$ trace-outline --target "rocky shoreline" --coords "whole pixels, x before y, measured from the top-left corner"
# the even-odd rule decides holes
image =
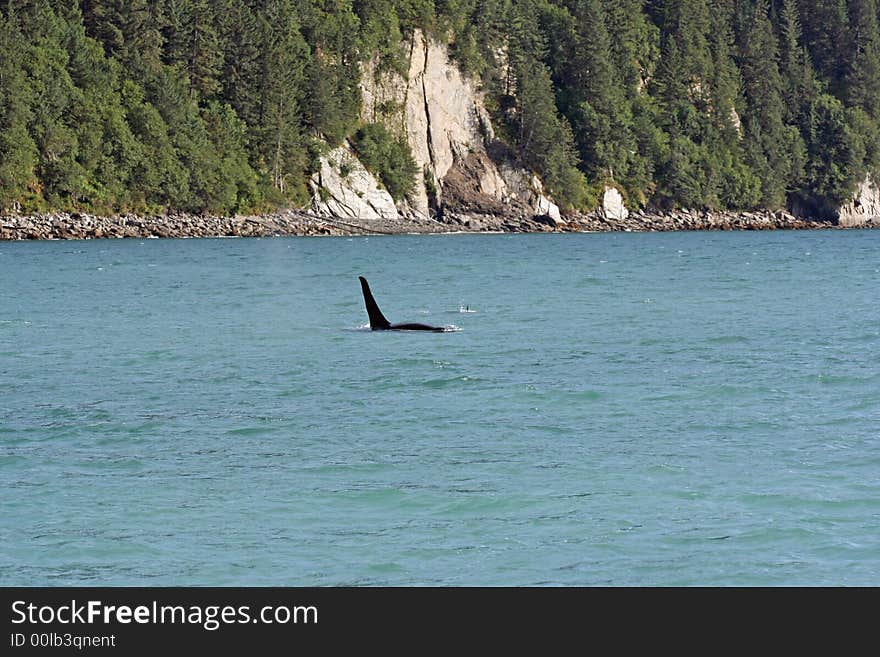
[[[490,214],[450,213],[439,219],[379,219],[361,220],[321,217],[305,212],[292,210],[274,214],[255,216],[218,217],[181,214],[145,216],[133,215],[99,216],[81,213],[56,213],[0,216],[0,240],[50,240],[128,238],[136,239],[157,238],[304,236],[336,236],[374,234],[415,234],[501,232],[520,233],[547,232],[646,232],[706,230],[780,230],[841,228],[830,222],[801,219],[786,212],[757,211],[736,213],[680,210],[663,212],[632,212],[625,218],[605,218],[600,212],[565,216],[558,220],[545,216],[502,216]],[[875,219],[864,227],[879,227],[880,220]]]

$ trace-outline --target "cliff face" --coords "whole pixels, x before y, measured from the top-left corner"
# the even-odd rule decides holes
[[[847,227],[854,227],[880,224],[880,188],[872,176],[868,175],[864,181],[858,187],[851,201],[839,208],[837,220],[839,225]]]
[[[312,209],[319,216],[353,219],[394,219],[398,217],[398,211],[390,194],[360,162],[347,142],[321,158],[320,168],[310,182],[313,194]]]
[[[876,178],[869,173],[856,188],[849,201],[841,205],[831,204],[808,196],[792,199],[789,210],[797,217],[822,221],[848,228],[872,226],[880,226],[880,187]]]
[[[539,177],[518,165],[509,148],[497,138],[480,89],[474,81],[463,75],[444,45],[430,39],[417,29],[410,40],[406,75],[380,68],[376,59],[366,63],[361,70],[362,122],[384,124],[392,133],[405,138],[420,172],[416,177],[414,190],[407,198],[397,203],[360,161],[348,142],[321,157],[320,169],[310,181],[314,214],[362,221],[436,218],[448,223],[473,227],[487,217],[537,218],[549,227],[565,225],[558,207],[545,192]],[[848,203],[836,208],[807,202],[793,202],[789,209],[797,216],[807,219],[819,218],[846,227],[880,225],[880,185],[869,175]],[[607,186],[596,215],[611,221],[625,221],[629,213],[618,190]]]
[[[320,172],[312,178],[312,210],[319,214],[351,217],[364,220],[387,218],[393,214],[424,218],[432,216],[450,220],[467,221],[470,216],[493,215],[546,216],[553,224],[561,221],[558,207],[544,192],[541,182],[534,174],[516,165],[505,147],[497,140],[481,93],[472,80],[467,79],[450,59],[446,47],[425,37],[420,31],[415,31],[410,44],[407,77],[392,72],[379,70],[375,61],[367,64],[362,72],[362,120],[367,123],[383,123],[394,133],[405,137],[422,175],[417,177],[414,193],[396,205],[373,176],[362,167],[347,144],[332,151],[322,158]]]

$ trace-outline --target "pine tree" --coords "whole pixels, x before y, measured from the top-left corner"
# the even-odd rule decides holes
[[[821,207],[846,200],[857,182],[880,165],[880,33],[877,0],[741,0],[156,0],[8,0],[0,2],[0,205],[6,209],[85,208],[101,211],[169,209],[231,213],[308,200],[305,187],[318,149],[350,139],[373,143],[374,166],[400,197],[410,177],[404,143],[360,124],[360,63],[377,56],[381,65],[405,75],[405,38],[416,29],[445,42],[464,70],[480,76],[489,108],[496,114],[496,137],[507,141],[523,165],[538,172],[559,200],[577,206],[589,205],[587,192],[610,182],[622,188],[631,204],[725,207],[781,206],[791,194]]]
[[[646,78],[652,76],[659,53],[659,29],[647,18],[644,8],[646,0],[602,0],[609,33],[615,35],[610,41],[610,53],[614,63],[615,71],[629,95],[644,86]]]
[[[78,204],[79,199],[87,194],[88,176],[77,159],[78,147],[76,132],[71,124],[73,118],[71,110],[79,101],[79,90],[75,87],[68,70],[69,58],[65,46],[65,24],[56,16],[48,0],[27,0],[18,6],[15,12],[28,45],[20,54],[27,75],[31,82],[32,100],[30,104],[32,111],[29,132],[37,147],[38,159],[36,170],[44,199],[53,207],[63,208]]]
[[[0,13],[0,210],[19,210],[28,192],[28,186],[35,182],[35,168],[37,161],[37,148],[28,131],[28,124],[32,115],[29,105],[30,91],[22,64],[20,55],[25,49],[25,42],[14,16],[5,17]]]
[[[258,19],[260,34],[260,75],[258,83],[259,112],[254,131],[254,143],[259,154],[258,169],[270,179],[272,188],[283,196],[297,191],[304,195],[304,190],[296,190],[295,182],[307,166],[307,151],[302,132],[300,99],[304,94],[304,68],[309,59],[309,48],[302,37],[299,24],[288,0],[267,0]]]
[[[585,182],[577,167],[578,161],[571,127],[566,119],[560,116],[556,105],[550,73],[543,61],[547,49],[536,23],[534,7],[530,2],[522,2],[511,17],[509,25],[511,32],[509,45],[510,83],[509,91],[517,104],[511,121],[520,156],[527,165],[538,171],[548,186],[564,203],[576,207],[585,203]]]
[[[403,38],[399,16],[395,8],[395,3],[390,0],[363,0],[354,7],[361,24],[361,44],[365,51],[378,55],[381,67],[396,70],[403,75],[407,74],[406,67],[407,60],[401,47]]]
[[[564,76],[569,107],[562,110],[578,128],[575,133],[578,149],[587,172],[594,178],[613,180],[615,166],[619,173],[625,172],[631,144],[625,94],[611,60],[611,41],[607,28],[603,4],[598,0],[578,0],[570,4],[576,30]]]
[[[615,35],[611,42],[611,50],[615,79],[623,98],[612,105],[619,119],[617,161],[612,165],[616,184],[625,188],[630,206],[646,204],[654,186],[653,179],[657,152],[661,147],[658,142],[662,137],[656,126],[656,104],[647,92],[648,81],[654,78],[659,58],[660,32],[644,12],[645,0],[603,0],[609,34]]]
[[[836,94],[840,94],[845,86],[846,58],[840,56],[841,49],[849,42],[847,9],[847,0],[800,0],[800,17],[803,25],[804,39],[815,68],[827,81],[830,87]]]
[[[138,79],[149,71],[155,70],[161,56],[162,38],[160,32],[162,24],[162,2],[151,2],[147,0],[83,0],[80,5],[87,34],[101,43],[106,53],[120,61],[126,69]]]
[[[188,174],[180,160],[167,124],[155,106],[146,100],[144,89],[131,80],[124,83],[121,96],[128,123],[139,145],[138,150],[130,178],[132,203],[143,208],[158,210],[183,209],[192,203]]]
[[[222,54],[219,49],[214,5],[208,0],[165,0],[165,15],[163,34],[165,40],[164,57],[167,63],[179,66],[188,76],[190,98],[195,101],[211,99],[220,88],[219,78],[222,66]]]
[[[803,44],[803,33],[798,6],[796,0],[784,0],[780,12],[780,73],[783,79],[783,94],[787,122],[800,125],[803,131],[806,127],[804,117],[809,105],[818,93],[818,87],[810,58]]]
[[[863,144],[857,135],[853,133],[848,124],[846,111],[841,101],[828,94],[821,94],[813,104],[809,140],[809,160],[807,174],[806,196],[820,207],[843,203],[850,197],[859,176],[864,154]]]
[[[221,50],[224,54],[221,79],[221,97],[232,106],[239,117],[250,127],[257,125],[260,112],[260,96],[258,88],[261,83],[261,54],[262,34],[257,16],[245,0],[229,0],[218,15],[219,34]]]
[[[303,34],[311,47],[311,56],[308,60],[305,72],[308,92],[299,98],[307,125],[332,145],[336,145],[355,129],[360,113],[359,66],[362,54],[359,47],[360,37],[359,31],[360,23],[348,0],[308,0],[302,23]]]
[[[712,58],[709,43],[711,24],[709,7],[705,0],[671,0],[666,3],[662,24],[662,41],[661,62],[655,82],[655,92],[666,110],[668,126],[673,135],[679,133],[689,136],[698,136],[701,131],[703,122],[696,114],[705,114],[711,103]]]
[[[735,143],[739,137],[737,106],[740,99],[741,78],[733,57],[735,48],[732,27],[734,8],[730,0],[715,1],[710,20],[709,47],[712,61],[710,87],[710,112],[713,125],[720,137],[721,142],[729,146]]]
[[[698,207],[714,206],[718,204],[718,181],[714,174],[709,149],[715,140],[712,118],[712,83],[714,75],[712,52],[710,47],[711,13],[706,0],[671,0],[663,5],[661,24],[661,60],[651,90],[657,99],[662,126],[668,134],[669,148],[658,163],[658,200],[664,204]]]
[[[849,10],[850,14],[850,29],[851,43],[846,82],[847,92],[847,100],[850,105],[860,107],[875,119],[880,119],[880,31],[878,31],[878,10],[875,0],[850,0]]]
[[[777,66],[778,51],[776,39],[769,18],[769,7],[766,0],[758,0],[754,8],[742,54],[742,72],[746,102],[746,119],[744,123],[744,144],[747,160],[762,182],[762,203],[772,209],[784,206],[786,189],[791,177],[791,159],[790,140],[794,135],[784,124],[783,90],[782,79]]]

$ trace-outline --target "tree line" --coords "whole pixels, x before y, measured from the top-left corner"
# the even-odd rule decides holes
[[[415,175],[401,135],[360,123],[360,64],[375,57],[380,67],[406,73],[407,37],[418,28],[447,43],[459,66],[482,81],[498,133],[524,165],[536,170],[559,201],[571,208],[590,209],[607,183],[619,187],[631,206],[707,208],[779,208],[796,201],[818,209],[845,201],[860,180],[880,166],[880,33],[876,0],[250,0],[0,0],[0,209],[122,211],[256,212],[309,202],[308,181],[322,151],[350,138],[397,197],[405,195]]]

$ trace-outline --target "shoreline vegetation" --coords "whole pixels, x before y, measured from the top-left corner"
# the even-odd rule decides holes
[[[615,232],[794,230],[838,229],[845,227],[830,222],[798,218],[784,211],[765,211],[744,212],[689,210],[679,210],[631,213],[626,219],[605,218],[599,213],[567,215],[557,222],[547,217],[518,218],[493,215],[459,216],[446,220],[426,219],[405,219],[365,220],[319,216],[298,209],[263,215],[219,217],[181,213],[144,216],[132,215],[98,216],[89,214],[60,212],[31,215],[8,215],[0,217],[0,241],[45,240],[113,239],[304,236],[398,235],[407,234]],[[880,223],[875,222],[859,228],[880,228]]]
[[[880,211],[880,17],[877,0],[500,0],[437,2],[430,0],[264,0],[81,0],[0,1],[0,211],[32,216],[62,210],[107,215],[129,212],[146,215],[160,208],[213,217],[258,214],[256,221],[208,222],[150,219],[160,233],[228,232],[276,222],[286,231],[297,230],[264,214],[278,208],[309,208],[322,216],[388,216],[394,207],[408,217],[460,211],[508,215],[517,200],[533,214],[594,213],[612,187],[628,208],[765,208],[830,219],[860,199],[868,199],[874,217]],[[542,225],[480,220],[462,229],[543,230]],[[58,233],[119,232],[115,221],[57,229]],[[727,215],[720,225],[763,227],[754,217]],[[664,229],[676,221],[639,221],[637,214],[628,229]],[[151,231],[126,219],[121,232]],[[55,234],[36,221],[23,232]],[[576,221],[567,224],[606,230],[606,224]],[[680,227],[702,224],[682,217]],[[428,224],[430,232],[450,228]]]

